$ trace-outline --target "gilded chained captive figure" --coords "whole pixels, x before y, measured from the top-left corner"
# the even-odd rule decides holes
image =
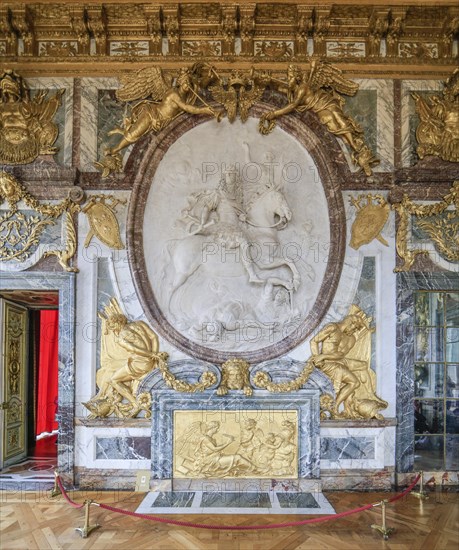
[[[220,121],[223,111],[215,111],[197,92],[203,78],[210,78],[202,73],[208,68],[204,65],[197,63],[191,69],[185,68],[181,69],[174,85],[171,80],[165,77],[160,68],[156,67],[143,69],[133,74],[129,74],[121,78],[122,86],[116,93],[116,98],[124,102],[142,99],[132,109],[130,116],[124,119],[122,127],[111,130],[108,135],[120,134],[122,138],[116,146],[105,149],[105,158],[94,165],[103,171],[102,176],[106,177],[112,172],[120,172],[122,168],[122,162],[121,151],[150,132],[159,132],[164,128],[175,118],[183,113],[210,115]],[[193,105],[198,98],[204,106]]]

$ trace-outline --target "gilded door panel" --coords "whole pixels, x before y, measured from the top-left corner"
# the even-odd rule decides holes
[[[6,301],[1,299],[2,336],[2,355],[0,365],[2,384],[1,397],[1,408],[2,440],[0,462],[2,467],[16,462],[25,457],[27,452],[26,441],[26,392],[27,352],[26,342],[27,332],[27,308]]]

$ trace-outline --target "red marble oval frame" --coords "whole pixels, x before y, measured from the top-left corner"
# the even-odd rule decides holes
[[[138,296],[146,316],[158,333],[176,347],[192,357],[218,364],[232,357],[238,357],[252,363],[256,363],[282,356],[297,346],[309,336],[317,327],[327,311],[334,297],[340,278],[344,259],[346,239],[346,220],[340,185],[340,174],[349,176],[349,168],[335,137],[329,134],[312,113],[307,112],[302,114],[297,113],[286,116],[278,121],[278,125],[298,141],[309,153],[317,166],[327,200],[330,226],[330,246],[327,268],[315,303],[299,328],[280,341],[257,351],[249,352],[220,352],[195,343],[182,335],[167,320],[160,309],[148,278],[143,250],[143,221],[146,202],[156,169],[170,146],[184,134],[196,126],[211,119],[204,117],[183,115],[170,124],[164,131],[155,136],[151,136],[148,144],[137,144],[130,156],[128,165],[136,165],[136,171],[128,214],[127,233],[128,256],[131,273]],[[250,113],[258,118],[262,113],[273,109],[272,105],[264,103],[256,106]]]

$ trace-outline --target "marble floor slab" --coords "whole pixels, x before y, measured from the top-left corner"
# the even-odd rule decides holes
[[[321,492],[307,493],[254,492],[238,493],[234,492],[176,491],[171,493],[161,492],[152,492],[148,493],[137,509],[138,513],[155,515],[164,514],[292,514],[313,515],[335,514],[333,507]]]

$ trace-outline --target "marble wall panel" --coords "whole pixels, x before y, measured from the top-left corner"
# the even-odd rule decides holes
[[[345,427],[341,428],[321,427],[321,468],[326,469],[350,470],[361,469],[377,469],[394,466],[395,426],[386,426],[378,428],[373,427],[367,428],[362,421],[362,426],[358,428]]]
[[[145,447],[150,444],[151,428],[143,427],[118,427],[114,428],[104,427],[102,422],[100,427],[76,426],[75,465],[79,467],[102,469],[115,467],[114,460],[116,460],[116,469],[149,469],[151,464],[150,453]]]
[[[96,437],[96,460],[106,459],[111,460],[146,460],[151,458],[151,437]]]

